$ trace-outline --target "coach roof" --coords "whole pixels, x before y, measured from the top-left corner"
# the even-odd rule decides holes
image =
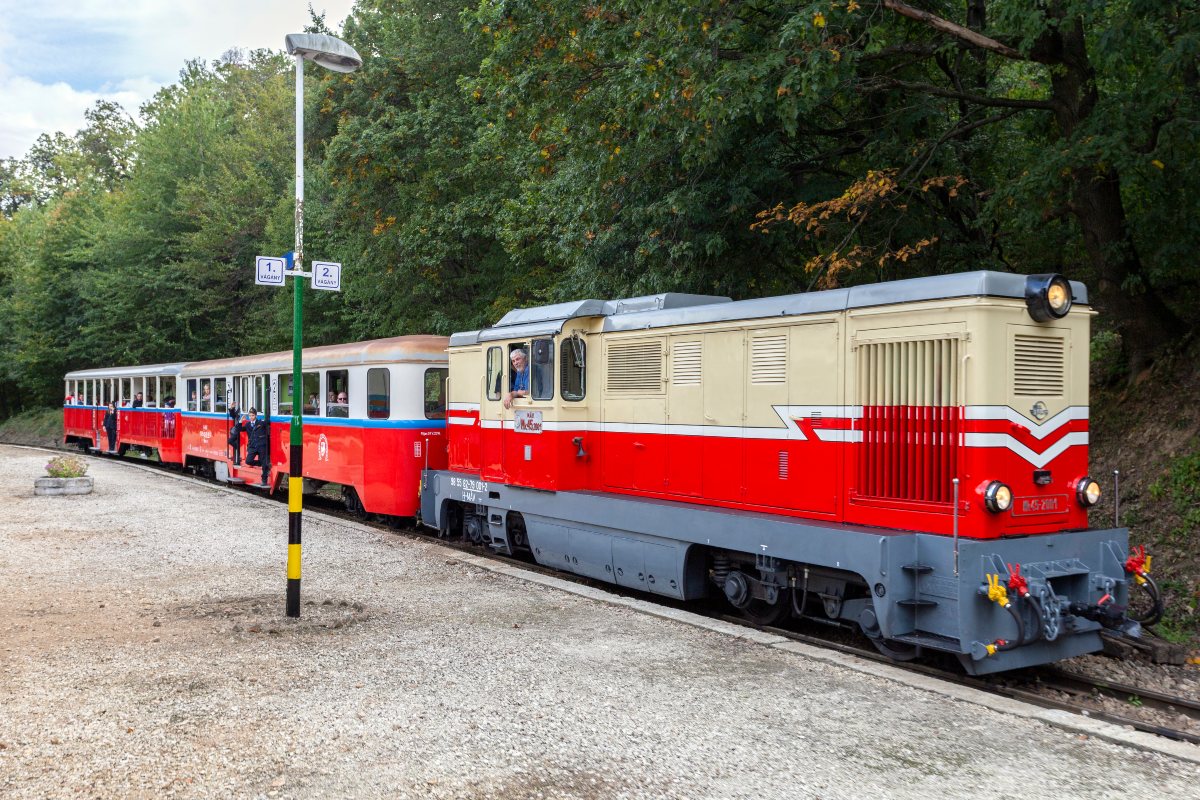
[[[95,379],[100,378],[120,378],[169,375],[179,375],[186,363],[169,363],[139,366],[130,366],[79,370],[70,372],[65,375],[65,380]]]
[[[1026,275],[992,271],[971,272],[884,282],[847,288],[737,301],[724,297],[696,295],[664,294],[612,301],[586,300],[510,311],[492,328],[454,334],[450,339],[450,346],[463,346],[485,341],[557,334],[569,319],[604,316],[603,331],[625,331],[705,323],[823,313],[903,303],[971,297],[995,297],[1025,299]],[[1088,303],[1086,287],[1082,283],[1071,281],[1074,303]]]
[[[447,337],[428,335],[394,337],[346,344],[304,348],[302,356],[303,370],[380,363],[436,363],[446,361]],[[291,350],[272,353],[190,363],[182,370],[183,377],[268,372],[291,372],[293,355]]]

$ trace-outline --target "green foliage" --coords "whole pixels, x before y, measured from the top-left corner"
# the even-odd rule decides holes
[[[1090,369],[1092,382],[1103,385],[1113,383],[1123,378],[1127,373],[1127,364],[1121,355],[1121,335],[1113,330],[1101,330],[1093,333],[1090,345]]]
[[[1171,461],[1165,473],[1150,485],[1149,490],[1152,500],[1170,502],[1180,519],[1180,527],[1173,532],[1176,537],[1188,538],[1196,534],[1200,527],[1200,452],[1193,441],[1192,451]]]

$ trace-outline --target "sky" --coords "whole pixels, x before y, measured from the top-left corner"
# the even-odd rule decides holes
[[[310,19],[309,5],[336,31],[353,6],[353,0],[0,0],[0,158],[22,157],[40,134],[61,131],[72,136],[84,123],[84,111],[100,99],[116,100],[137,120],[138,107],[162,87],[175,82],[186,61],[198,58],[212,61],[231,49],[282,48],[286,33],[301,32]]]

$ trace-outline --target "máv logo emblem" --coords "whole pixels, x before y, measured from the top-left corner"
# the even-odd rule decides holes
[[[329,444],[326,436],[323,432],[319,437],[318,442],[318,461],[328,461],[329,451]]]
[[[1030,412],[1037,420],[1042,421],[1048,416],[1049,412],[1045,404],[1041,401],[1037,401],[1030,410]]]

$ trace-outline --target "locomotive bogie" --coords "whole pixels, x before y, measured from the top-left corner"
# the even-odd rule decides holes
[[[1075,612],[1097,607],[1104,595],[1123,606],[1128,589],[1121,559],[1129,546],[1125,529],[1081,531],[1053,536],[974,540],[805,520],[790,517],[592,492],[544,492],[468,478],[451,471],[428,471],[423,478],[423,521],[449,535],[459,535],[511,554],[505,535],[517,514],[523,520],[531,557],[544,566],[685,601],[723,595],[738,609],[758,601],[814,619],[856,628],[896,651],[923,649],[951,653],[973,674],[986,674],[1100,650],[1100,624]],[[1016,633],[1012,618],[981,593],[992,574],[1006,581],[1018,563],[1027,577],[1033,599],[1018,606],[1027,619],[1023,646],[987,654],[986,646],[1012,640]],[[739,573],[743,598],[733,597],[727,576]],[[473,534],[463,521],[473,519],[480,525]],[[1033,613],[1045,616],[1041,625],[1034,625]]]

